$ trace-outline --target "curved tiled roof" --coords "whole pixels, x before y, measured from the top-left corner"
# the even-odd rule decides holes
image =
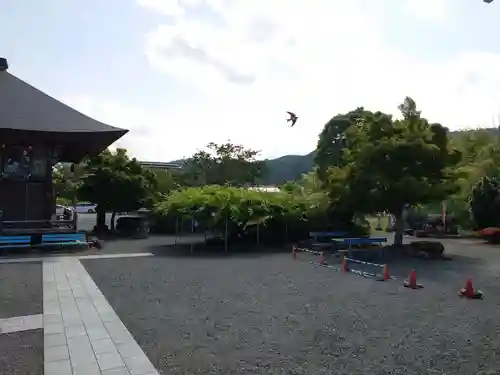
[[[32,86],[6,71],[0,69],[0,133],[2,133],[2,142],[18,139],[34,138],[39,136],[57,143],[67,145],[65,155],[68,162],[80,159],[87,154],[97,154],[129,131],[114,127],[93,119],[62,103]]]

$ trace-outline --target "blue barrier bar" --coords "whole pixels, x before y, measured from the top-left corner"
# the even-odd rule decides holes
[[[364,238],[345,238],[340,242],[349,245],[372,244],[379,244],[387,242],[387,238],[377,237],[379,238],[371,237],[368,237]]]
[[[342,231],[335,231],[331,232],[310,232],[309,235],[311,237],[317,238],[318,237],[342,237],[348,234],[348,232]]]
[[[50,238],[59,238],[63,237],[74,238],[84,238],[84,233],[59,233],[57,234],[44,234],[43,233],[42,238],[52,239]]]
[[[0,244],[11,243],[28,243],[28,245],[31,241],[31,237],[29,236],[0,236]]]
[[[27,248],[31,246],[31,237],[29,236],[0,236],[0,248]]]
[[[41,245],[48,245],[52,244],[57,245],[61,244],[68,243],[86,242],[86,238],[84,233],[70,233],[66,234],[60,233],[62,234],[46,234],[42,235]]]

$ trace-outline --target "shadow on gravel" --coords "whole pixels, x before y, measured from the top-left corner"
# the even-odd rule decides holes
[[[400,259],[392,262],[388,262],[390,273],[402,277],[407,277],[412,269],[416,270],[419,277],[438,282],[443,280],[444,274],[454,273],[456,274],[469,275],[481,270],[485,263],[483,260],[475,258],[459,255],[455,255],[449,260],[432,260],[406,259]]]
[[[236,257],[243,258],[257,258],[290,252],[290,246],[286,247],[272,247],[262,246],[258,247],[254,245],[236,245],[228,246],[227,253],[224,249],[224,246],[212,244],[206,244],[200,243],[202,244],[152,245],[148,247],[148,251],[154,254],[156,256],[167,257],[204,258],[232,258]]]

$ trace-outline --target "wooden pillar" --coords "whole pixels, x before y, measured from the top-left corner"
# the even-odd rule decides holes
[[[46,198],[44,204],[44,217],[46,220],[50,220],[53,214],[55,206],[55,200],[56,198],[52,180],[52,170],[53,164],[51,147],[45,146],[43,150],[43,154],[45,158],[46,168],[46,172],[44,181],[45,187],[45,196]]]

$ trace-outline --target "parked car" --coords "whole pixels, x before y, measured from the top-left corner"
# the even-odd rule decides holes
[[[66,208],[66,207],[62,205],[56,204],[56,216],[58,217],[63,216],[64,212]]]
[[[75,208],[77,213],[95,213],[96,211],[96,206],[98,205],[91,203],[77,203]]]

